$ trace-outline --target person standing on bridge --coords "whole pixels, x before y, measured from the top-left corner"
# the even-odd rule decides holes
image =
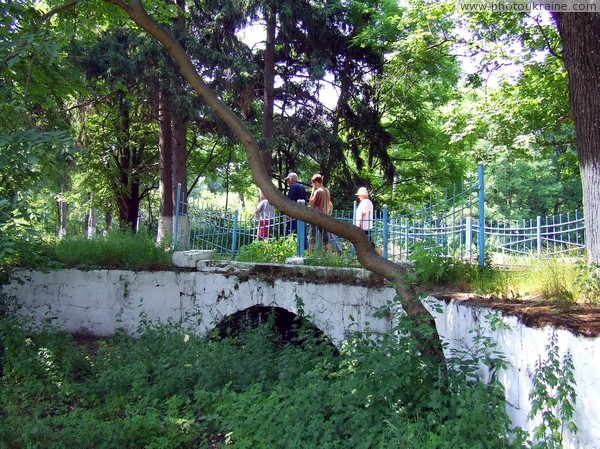
[[[262,191],[259,191],[259,195],[260,201],[255,212],[255,216],[258,217],[259,221],[257,235],[258,239],[265,240],[269,239],[270,231],[273,226],[273,222],[275,214],[275,210],[263,193]]]
[[[294,172],[290,172],[284,179],[289,187],[288,198],[296,203],[300,200],[306,203],[307,197],[307,192],[305,187],[299,182],[298,175]],[[297,234],[297,220],[294,218],[288,216],[287,218],[285,235],[293,234]]]
[[[312,189],[309,202],[312,207],[326,214],[330,214],[332,210],[332,206],[331,197],[328,189],[324,187],[322,174],[315,174],[311,179]],[[314,225],[310,226],[308,250],[310,254],[316,247],[320,246],[327,249],[328,253],[332,254],[332,247],[329,241],[329,236],[327,231]]]
[[[375,247],[372,237],[373,221],[374,210],[372,201],[370,200],[368,191],[366,187],[360,187],[357,192],[356,195],[360,201],[357,207],[355,217],[355,225],[361,228],[365,233],[372,246]]]

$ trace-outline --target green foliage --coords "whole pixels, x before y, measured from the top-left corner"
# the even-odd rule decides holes
[[[33,227],[31,220],[20,210],[12,206],[8,200],[0,200],[0,283],[8,278],[11,266],[21,265],[33,268],[47,266],[51,250],[46,243],[41,240]]]
[[[57,242],[55,249],[56,260],[68,267],[89,268],[116,268],[136,270],[149,270],[172,269],[171,254],[165,244],[157,246],[152,235],[144,231],[140,231],[134,234],[124,231],[111,231],[104,237],[98,237],[91,239],[81,237],[65,238]]]
[[[13,252],[13,247],[14,243],[9,235],[8,231],[10,224],[10,214],[8,210],[9,203],[8,200],[0,199],[0,261],[4,261],[5,257],[9,254]]]
[[[490,293],[514,299],[521,299],[527,297],[552,301],[563,307],[570,307],[583,300],[582,292],[579,287],[577,281],[580,270],[577,265],[567,262],[559,262],[555,260],[540,260],[535,257],[524,261],[513,261],[514,265],[510,268],[502,268],[489,269],[479,278],[473,278],[473,284],[482,294]]]
[[[69,335],[27,330],[13,318],[0,320],[0,336],[5,345],[1,360],[4,371],[0,381],[3,393],[0,397],[0,446],[9,448],[42,447],[49,449],[68,447],[76,440],[79,448],[143,447],[154,448],[228,447],[229,443],[241,448],[378,448],[520,448],[508,438],[511,434],[498,385],[478,383],[470,377],[478,362],[478,355],[454,359],[447,370],[416,350],[416,341],[407,335],[426,331],[402,318],[395,333],[383,336],[357,333],[347,340],[338,355],[320,339],[301,347],[283,343],[267,324],[221,340],[195,335],[178,326],[143,324],[136,339],[120,334],[97,340],[75,339]]]
[[[5,267],[24,267],[44,270],[67,267],[76,267],[80,269],[100,269],[98,268],[141,270],[172,270],[171,252],[166,241],[161,245],[157,245],[152,235],[142,230],[135,234],[125,231],[114,230],[110,232],[105,236],[98,236],[92,239],[84,237],[67,237],[63,239],[46,241],[42,240],[33,241],[21,240],[15,241],[9,256],[5,257],[4,262]]]
[[[596,304],[600,304],[600,264],[594,264],[590,265],[586,263],[582,263],[577,266],[577,275],[575,284],[578,288],[583,300]]]
[[[340,267],[340,268],[351,267],[361,267],[360,263],[357,260],[354,251],[348,250],[343,251],[340,253],[335,253],[331,254],[324,250],[316,250],[311,254],[306,255],[304,261],[304,265],[311,266]]]
[[[241,247],[236,257],[237,261],[245,262],[268,263],[284,263],[286,258],[292,257],[297,254],[297,239],[295,234],[291,234],[286,237],[282,237],[271,240],[264,240],[256,239],[249,244]]]
[[[532,405],[529,415],[530,420],[540,416],[540,421],[534,432],[534,441],[531,447],[535,449],[562,449],[563,435],[565,428],[574,433],[578,431],[577,427],[572,420],[577,396],[575,390],[574,367],[570,353],[566,352],[561,360],[559,354],[556,332],[553,332],[548,343],[545,348],[547,356],[545,360],[537,360],[532,380],[533,388],[530,394]]]
[[[508,152],[497,156],[496,160],[488,164],[486,170],[486,217],[495,219],[508,220],[549,216],[565,212],[571,213],[582,207],[582,188],[574,149],[570,149],[561,155],[551,154],[547,157],[543,157],[539,151],[530,151],[531,155],[520,157],[516,157]]]
[[[458,281],[469,268],[460,262],[456,262],[453,258],[446,256],[440,247],[433,243],[431,244],[421,244],[416,246],[413,252],[411,252],[410,259],[414,262],[413,267],[413,271],[417,281],[420,285],[429,286],[444,284],[451,284]]]

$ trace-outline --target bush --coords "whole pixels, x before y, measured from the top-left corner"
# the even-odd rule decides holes
[[[122,447],[173,448],[213,448],[233,445],[238,448],[290,448],[381,449],[402,447],[427,448],[517,448],[519,443],[509,441],[508,421],[497,384],[486,385],[470,380],[468,375],[479,360],[451,364],[447,371],[415,350],[415,340],[404,336],[410,323],[402,321],[397,333],[383,336],[355,333],[337,353],[318,339],[301,347],[283,343],[267,324],[221,340],[193,335],[178,326],[145,324],[136,339],[121,334],[83,344],[69,335],[27,331],[11,319],[0,320],[0,337],[6,342],[2,361],[4,369],[0,399],[0,447],[14,448],[37,447],[52,449],[76,446],[81,449]]]
[[[245,262],[268,263],[284,263],[287,258],[292,257],[297,254],[297,240],[295,234],[291,234],[286,237],[282,237],[271,240],[254,240],[249,244],[241,247],[236,257],[237,261]]]

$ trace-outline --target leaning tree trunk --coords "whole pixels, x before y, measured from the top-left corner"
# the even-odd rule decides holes
[[[365,234],[360,228],[313,209],[301,206],[290,200],[277,189],[264,165],[260,149],[255,139],[239,118],[217,96],[197,72],[194,64],[184,50],[168,31],[164,29],[147,14],[141,0],[131,0],[128,5],[121,0],[106,0],[115,4],[127,12],[134,22],[158,40],[171,54],[187,81],[200,97],[226,124],[233,131],[244,146],[254,181],[263,192],[273,206],[283,213],[320,227],[350,241],[354,246],[358,260],[362,266],[394,283],[403,308],[411,320],[421,323],[426,322],[431,328],[430,337],[426,340],[420,339],[420,349],[422,353],[432,355],[442,362],[444,358],[441,342],[435,326],[435,321],[427,309],[419,299],[407,278],[406,270],[394,263],[381,257],[372,247]],[[415,335],[419,340],[421,332]]]
[[[553,13],[563,44],[563,59],[569,78],[569,93],[573,118],[575,123],[577,149],[583,188],[583,198],[586,226],[586,246],[590,264],[600,263],[600,13],[574,13]]]

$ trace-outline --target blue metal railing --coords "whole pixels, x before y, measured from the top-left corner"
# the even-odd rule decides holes
[[[536,218],[531,220],[511,221],[485,221],[484,170],[480,165],[477,180],[453,188],[450,195],[447,191],[443,200],[413,207],[410,212],[392,211],[385,206],[380,210],[374,211],[372,239],[384,258],[395,261],[408,260],[417,247],[434,248],[440,254],[457,259],[477,261],[483,267],[487,254],[508,257],[534,256],[547,258],[567,255],[580,256],[585,252],[585,229],[583,213],[579,211],[563,215]],[[210,249],[233,260],[240,248],[258,238],[258,220],[249,212],[225,212],[199,205],[189,205],[182,197],[178,185],[176,213],[174,224],[174,248],[179,249],[193,249]],[[286,216],[276,212],[269,227],[268,239],[277,239],[286,235]],[[305,222],[298,220],[298,238],[297,255],[304,255]],[[334,218],[354,224],[356,202],[351,211],[334,211]],[[181,231],[181,217],[185,217],[189,238],[182,238]],[[352,245],[343,241],[344,251],[353,252]]]

